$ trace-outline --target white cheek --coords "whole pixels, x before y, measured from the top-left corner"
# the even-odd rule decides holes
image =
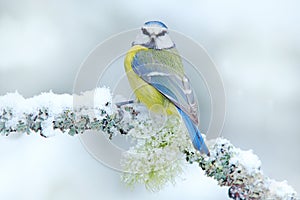
[[[149,36],[147,36],[143,34],[139,34],[136,38],[134,42],[134,43],[139,44],[145,44],[149,42],[150,42],[150,40]]]
[[[174,43],[173,42],[168,35],[164,35],[166,36],[161,36],[157,38],[156,37],[156,42],[157,48],[161,49],[166,48],[170,48],[174,46]]]

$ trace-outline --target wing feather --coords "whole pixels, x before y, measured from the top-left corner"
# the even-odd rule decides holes
[[[187,114],[196,125],[198,125],[198,103],[188,78],[184,73],[183,69],[183,65],[181,59],[176,50],[142,50],[137,53],[134,58],[132,63],[132,67],[136,74],[137,74],[145,81],[154,87],[162,94],[166,97],[179,108]]]

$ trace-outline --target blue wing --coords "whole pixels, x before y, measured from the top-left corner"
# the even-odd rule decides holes
[[[193,91],[191,87],[189,79],[184,75],[181,59],[175,58],[173,57],[175,60],[168,63],[164,62],[161,58],[170,58],[170,55],[160,55],[165,53],[170,54],[164,50],[159,50],[159,58],[157,58],[157,53],[155,50],[139,51],[135,56],[132,63],[132,67],[135,73],[139,75],[142,79],[154,87],[174,104],[177,108],[184,121],[189,133],[193,143],[194,147],[201,152],[209,155],[209,151],[198,128],[197,129],[198,121],[198,102],[197,102]]]
[[[135,73],[139,75],[142,79],[153,86],[171,101],[175,105],[187,114],[192,120],[198,126],[198,103],[190,84],[188,77],[184,75],[183,67],[181,59],[178,55],[173,52],[169,52],[166,50],[161,50],[158,52],[156,50],[139,51],[135,56],[132,63],[132,67]]]

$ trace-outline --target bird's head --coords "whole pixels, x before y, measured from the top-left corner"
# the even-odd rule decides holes
[[[159,21],[147,21],[142,27],[140,32],[137,36],[132,45],[141,45],[151,49],[168,49],[174,47],[175,45],[171,39],[168,33],[168,29],[166,25],[163,23]]]

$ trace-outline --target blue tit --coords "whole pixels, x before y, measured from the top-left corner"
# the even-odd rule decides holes
[[[149,21],[143,25],[140,32],[132,44],[131,48],[126,55],[124,63],[126,74],[129,82],[134,92],[137,99],[149,109],[156,105],[164,106],[167,115],[180,115],[184,122],[188,131],[194,147],[202,153],[209,155],[209,151],[198,128],[198,103],[188,78],[185,74],[182,60],[174,44],[169,35],[167,26],[163,23],[159,21]],[[161,110],[154,110],[154,112],[160,112]]]

